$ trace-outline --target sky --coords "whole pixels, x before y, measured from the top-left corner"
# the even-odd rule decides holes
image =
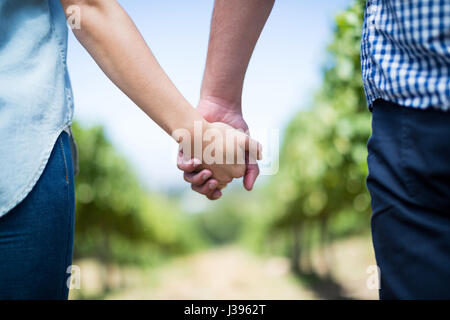
[[[268,136],[267,132],[281,132],[291,117],[309,103],[321,80],[321,69],[325,62],[325,48],[331,40],[335,15],[349,6],[352,0],[323,0],[317,1],[295,0],[278,0],[258,42],[248,69],[244,86],[243,103],[244,116],[252,132],[259,134],[265,151]],[[100,124],[104,126],[109,139],[133,166],[143,185],[153,190],[161,191],[190,189],[176,166],[176,155],[177,147],[174,141],[110,82],[70,32],[68,62],[75,98],[75,119],[88,126]],[[198,102],[207,49],[210,21],[214,0],[166,0],[121,0],[121,4],[134,21],[161,65],[178,88],[194,107]]]

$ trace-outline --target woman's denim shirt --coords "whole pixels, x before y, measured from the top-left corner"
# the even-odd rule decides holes
[[[45,167],[55,142],[62,131],[70,126],[73,113],[72,92],[66,64],[67,42],[67,26],[64,12],[59,0],[0,0],[0,217],[8,212],[24,199],[36,183]]]

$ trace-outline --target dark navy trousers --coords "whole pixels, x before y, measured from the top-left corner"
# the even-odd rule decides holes
[[[56,142],[45,169],[40,178],[33,189],[23,201],[0,219],[0,300],[9,299],[67,299],[69,290],[67,283],[70,275],[68,268],[72,262],[73,241],[74,233],[74,207],[75,203],[73,166],[69,136],[64,131]]]
[[[450,113],[433,109],[422,110],[403,107],[383,100],[376,100],[373,107],[372,135],[368,143],[368,159],[369,173],[367,185],[371,195],[372,215],[371,221],[373,241],[377,263],[380,269],[381,281],[380,299],[450,299]]]

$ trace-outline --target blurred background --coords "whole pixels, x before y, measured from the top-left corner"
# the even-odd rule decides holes
[[[176,167],[176,144],[107,79],[71,34],[68,58],[76,105],[74,132],[80,154],[80,173],[76,178],[76,231],[74,264],[81,268],[80,288],[71,290],[70,299],[376,299],[379,291],[367,288],[368,267],[375,264],[370,237],[370,199],[365,187],[366,167],[366,143],[370,134],[370,115],[365,102],[360,71],[360,41],[364,3],[360,0],[335,0],[313,1],[283,0],[277,2],[255,50],[246,78],[243,101],[244,116],[253,132],[280,131],[279,171],[275,174],[260,177],[253,192],[244,191],[241,180],[232,183],[219,201],[211,202],[193,192]],[[206,54],[213,0],[183,1],[148,1],[129,0],[121,2],[135,22],[162,65],[179,89],[193,105],[197,104]]]

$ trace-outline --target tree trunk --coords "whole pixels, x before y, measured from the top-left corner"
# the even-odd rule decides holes
[[[292,228],[292,239],[291,260],[291,268],[294,273],[299,274],[301,273],[300,262],[301,254],[300,231],[300,227],[297,225],[293,225]]]

